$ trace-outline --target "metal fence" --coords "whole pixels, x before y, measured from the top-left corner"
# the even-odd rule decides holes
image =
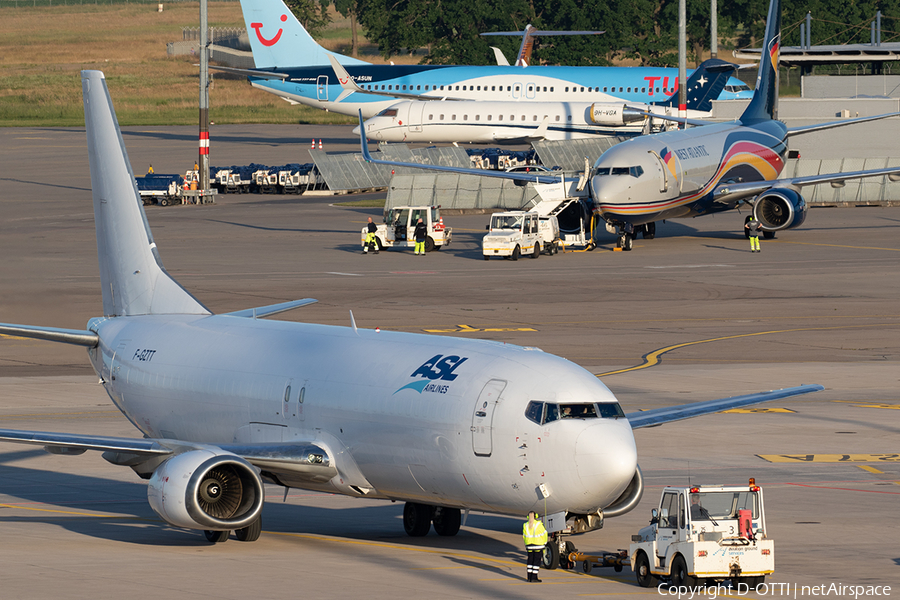
[[[449,173],[431,174],[398,174],[391,179],[385,206],[386,211],[394,206],[415,205],[439,205],[445,210],[489,210],[496,209],[515,210],[539,201],[538,194],[532,185],[519,185],[510,180]]]

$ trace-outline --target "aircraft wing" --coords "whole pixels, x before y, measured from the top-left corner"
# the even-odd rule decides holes
[[[900,112],[893,112],[880,115],[866,117],[862,117],[851,119],[798,127],[788,129],[787,133],[787,137],[807,133],[866,122],[883,119],[891,117],[900,116]]]
[[[643,115],[650,118],[669,121],[694,126],[703,126],[712,124],[711,121],[689,118],[685,118],[660,114],[652,112],[648,110],[626,105],[626,108],[634,110]]]
[[[215,451],[217,449],[240,456],[253,465],[270,473],[290,475],[296,477],[327,481],[337,473],[333,460],[325,449],[313,442],[242,444],[202,444],[170,439],[144,439],[19,430],[0,429],[0,441],[44,446],[45,450],[53,454],[66,455],[79,455],[89,450],[112,453],[104,456],[113,464],[128,466],[136,465],[155,457],[179,454],[183,452],[202,449]]]
[[[361,111],[359,111],[359,123],[361,151],[366,162],[401,167],[466,174],[484,177],[489,177],[536,183],[559,183],[563,181],[562,176],[531,173],[511,172],[437,165],[383,160],[373,158],[370,153],[364,131],[364,123]]]
[[[291,301],[260,307],[224,313],[225,315],[250,318],[260,318],[273,315],[317,302],[315,299],[308,298],[304,299]]]
[[[795,387],[728,398],[687,404],[626,414],[626,416],[634,429],[655,426],[674,421],[682,420],[721,411],[817,391],[825,389],[820,385],[803,385]]]
[[[819,184],[840,182],[852,179],[887,175],[891,181],[900,181],[900,167],[891,167],[888,168],[828,174],[823,174],[766,181],[731,183],[720,184],[714,191],[714,200],[719,203],[734,204],[742,200],[753,197],[775,187],[800,187]]]
[[[270,71],[266,71],[251,69],[244,69],[220,66],[209,65],[209,69],[252,77],[284,80],[290,78],[289,74]]]

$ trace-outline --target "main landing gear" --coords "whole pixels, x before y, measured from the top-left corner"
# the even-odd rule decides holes
[[[454,536],[458,533],[461,526],[461,511],[457,508],[449,508],[417,503],[407,502],[404,507],[403,519],[404,529],[409,536],[420,537],[427,535],[433,523],[436,534],[442,536]]]

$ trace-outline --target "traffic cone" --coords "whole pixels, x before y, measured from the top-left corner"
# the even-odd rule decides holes
[[[315,149],[315,139],[312,139],[311,145],[311,149]]]
[[[322,139],[319,139],[318,149],[321,150],[323,149],[323,146]]]

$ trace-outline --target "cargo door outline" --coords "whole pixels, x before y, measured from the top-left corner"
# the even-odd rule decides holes
[[[479,396],[473,410],[473,418],[471,426],[473,449],[476,456],[490,456],[492,452],[492,432],[494,411],[507,384],[504,380],[493,379],[486,384]]]

